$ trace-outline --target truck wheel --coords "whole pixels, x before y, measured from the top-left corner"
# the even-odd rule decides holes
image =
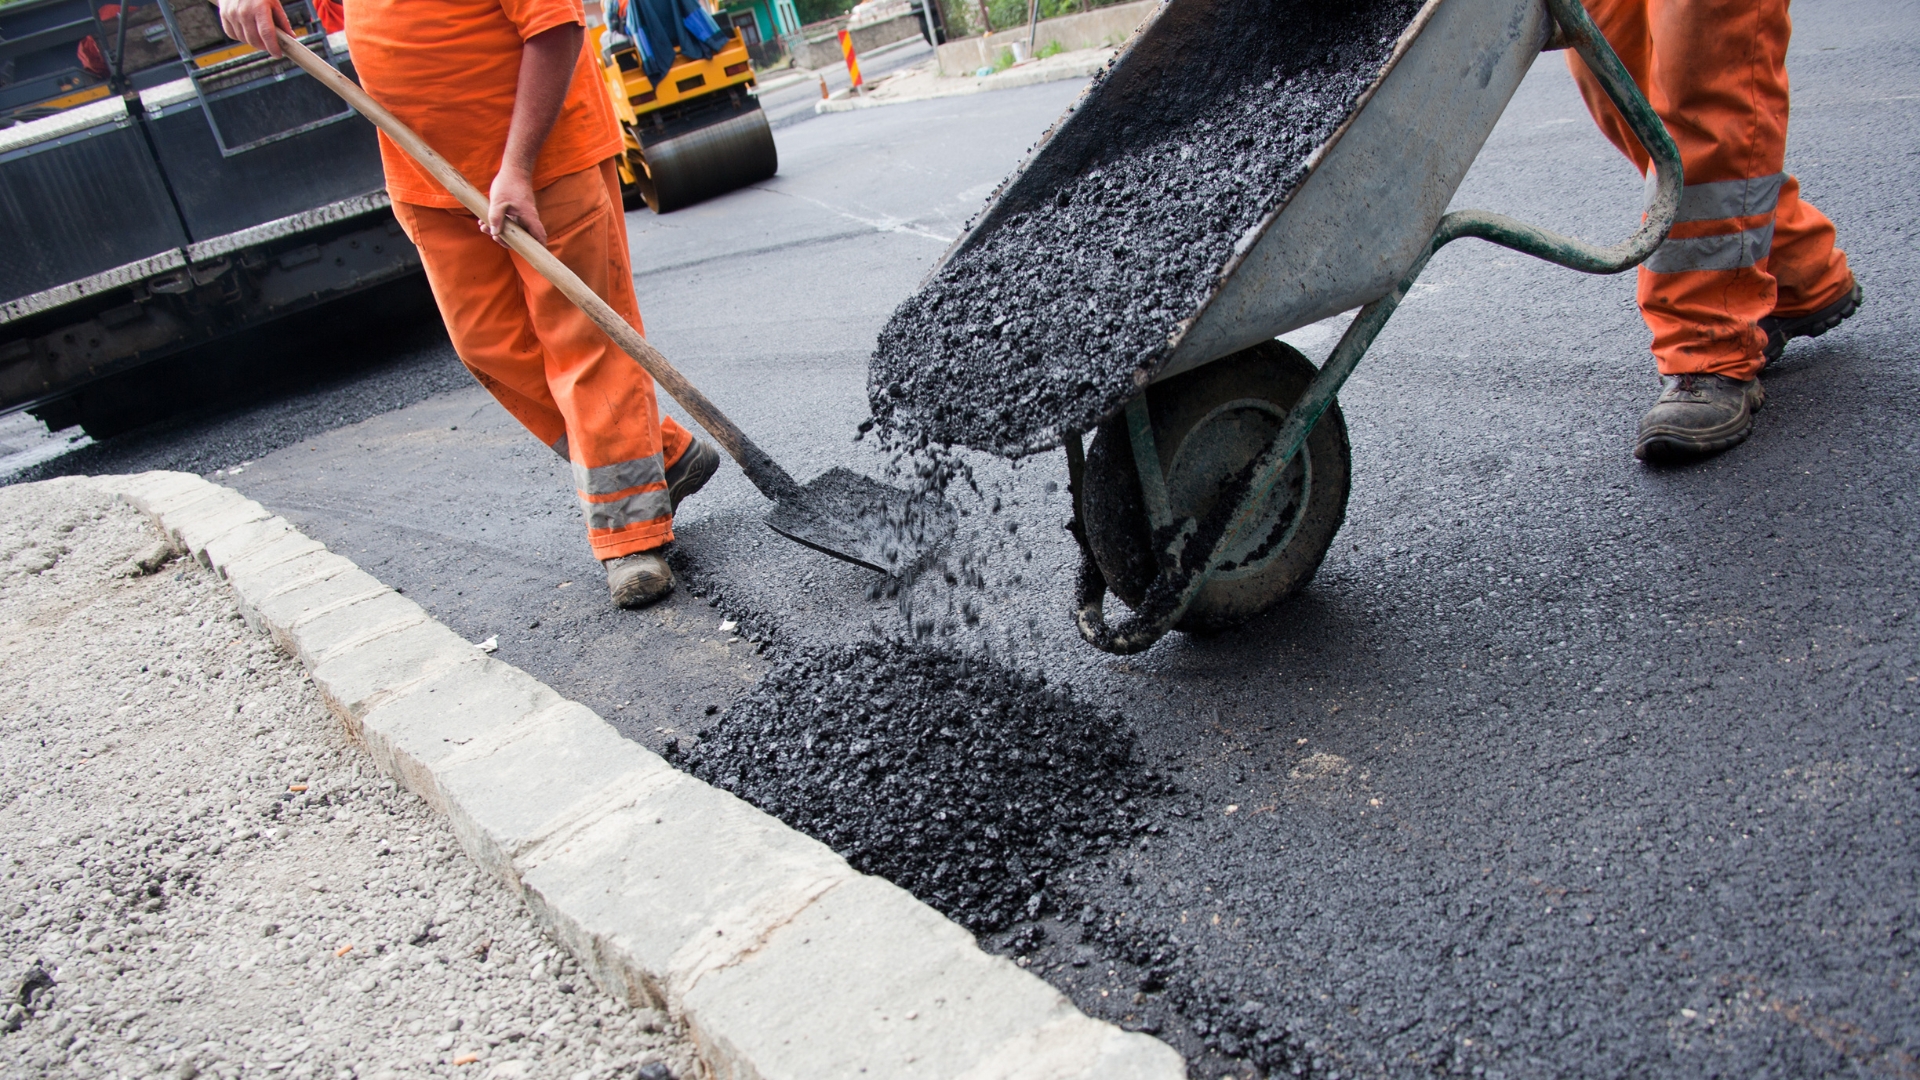
[[[1205,516],[1224,485],[1262,451],[1317,372],[1313,364],[1290,346],[1272,340],[1150,386],[1145,393],[1174,519]],[[1343,417],[1336,402],[1328,409],[1267,499],[1259,527],[1231,556],[1232,563],[1209,580],[1175,628],[1188,633],[1214,632],[1239,624],[1297,593],[1313,577],[1343,520],[1350,484],[1351,454]],[[1157,567],[1124,413],[1101,424],[1088,451],[1082,517],[1096,562],[1114,595],[1137,610]]]

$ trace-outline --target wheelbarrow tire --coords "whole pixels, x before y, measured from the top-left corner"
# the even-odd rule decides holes
[[[1311,361],[1283,342],[1269,341],[1148,387],[1145,396],[1175,518],[1206,514],[1225,482],[1260,452],[1317,372]],[[1299,592],[1313,578],[1342,523],[1350,486],[1351,454],[1344,419],[1335,401],[1308,436],[1303,462],[1295,461],[1275,488],[1257,535],[1241,547],[1233,567],[1209,580],[1175,628],[1190,634],[1215,633],[1244,622]],[[1157,563],[1124,413],[1100,425],[1088,450],[1082,510],[1089,545],[1111,592],[1136,610],[1155,576]]]

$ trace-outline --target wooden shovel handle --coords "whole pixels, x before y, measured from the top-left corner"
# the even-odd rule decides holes
[[[587,314],[621,349],[640,364],[738,463],[761,491],[777,501],[798,489],[792,478],[741,431],[629,324],[550,251],[509,218],[501,234],[502,241]],[[286,56],[362,113],[424,168],[464,206],[482,220],[487,218],[490,201],[425,141],[353,82],[287,32],[277,31]]]

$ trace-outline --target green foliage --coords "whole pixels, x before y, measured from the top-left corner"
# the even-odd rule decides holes
[[[1015,58],[1010,48],[1003,48],[995,60],[993,67],[995,72],[1005,71],[1015,63]]]
[[[795,0],[796,9],[803,25],[811,24],[843,15],[851,10],[858,0]]]
[[[989,0],[989,8],[995,30],[1002,30],[1027,24],[1028,0]],[[1041,19],[1084,12],[1125,0],[1040,0],[1039,11]]]
[[[1041,47],[1035,57],[1042,59],[1056,55],[1066,51],[1063,45],[1059,41],[1055,40]]]

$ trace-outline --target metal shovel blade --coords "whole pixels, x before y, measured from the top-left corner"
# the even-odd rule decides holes
[[[950,504],[932,497],[919,497],[838,466],[799,488],[799,494],[778,500],[765,519],[770,528],[788,538],[823,553],[889,576],[902,576],[922,566],[954,534],[958,522]]]

